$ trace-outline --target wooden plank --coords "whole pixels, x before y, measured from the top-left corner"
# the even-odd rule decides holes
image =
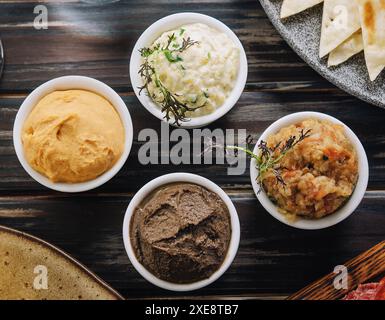
[[[7,0],[1,2],[0,29],[5,46],[6,64],[4,76],[0,81],[0,224],[29,232],[57,245],[81,261],[128,298],[174,298],[183,296],[156,288],[143,280],[130,264],[123,247],[121,228],[124,212],[133,194],[148,181],[162,174],[178,171],[186,171],[203,175],[224,187],[235,203],[241,220],[241,243],[237,257],[228,272],[213,285],[182,297],[281,299],[333,270],[334,266],[350,259],[383,240],[385,193],[385,181],[384,161],[385,129],[383,125],[383,111],[347,95],[322,78],[302,61],[286,44],[269,22],[258,1],[252,0],[186,0],[140,0],[120,1],[112,5],[91,5],[81,1],[38,1],[48,6],[50,25],[48,30],[34,30],[33,25],[35,0]],[[252,192],[248,171],[239,176],[227,176],[226,165],[187,165],[181,166],[161,165],[141,166],[136,155],[142,143],[137,141],[139,130],[150,127],[160,133],[160,122],[144,109],[133,94],[128,73],[129,58],[135,42],[144,29],[161,17],[182,11],[193,11],[208,14],[221,20],[231,27],[241,40],[248,55],[249,73],[246,89],[239,102],[230,113],[209,127],[220,128],[247,129],[248,133],[257,136],[272,122],[286,114],[308,110],[324,112],[339,118],[352,128],[362,141],[369,157],[370,169],[369,191],[354,215],[339,225],[325,230],[311,231],[296,230],[279,223],[262,208]],[[15,115],[26,94],[42,83],[52,78],[70,74],[79,74],[94,77],[107,83],[121,94],[129,109],[134,123],[134,145],[128,161],[116,177],[97,190],[77,195],[62,194],[45,189],[31,179],[21,167],[14,152],[12,141],[12,128]]]
[[[241,225],[241,240],[238,253],[229,270],[218,281],[206,288],[185,295],[198,296],[223,296],[282,297],[294,292],[331,271],[338,265],[361,253],[384,239],[383,228],[385,221],[385,215],[382,210],[385,205],[385,192],[368,192],[356,212],[349,218],[336,226],[324,230],[312,231],[298,230],[282,224],[269,215],[261,206],[251,191],[227,190],[238,211]],[[52,194],[8,196],[0,196],[0,224],[30,233],[56,245],[78,259],[126,297],[162,297],[179,296],[179,294],[165,291],[148,284],[133,268],[128,259],[124,249],[121,230],[124,214],[132,195],[128,193],[106,194],[97,193],[73,194]]]
[[[300,95],[281,91],[273,93],[267,92],[247,92],[243,94],[239,102],[230,113],[210,126],[212,130],[216,128],[246,129],[248,134],[258,137],[272,122],[285,115],[295,112],[307,110],[325,112],[338,118],[347,124],[358,136],[362,141],[369,157],[370,171],[369,189],[385,189],[385,173],[384,168],[385,154],[383,150],[385,143],[385,128],[383,124],[383,110],[364,103],[356,99],[332,94],[305,92]],[[134,145],[130,156],[124,167],[114,179],[98,189],[103,192],[110,191],[135,191],[146,182],[160,175],[177,171],[185,171],[199,174],[207,177],[223,185],[250,185],[249,173],[248,168],[242,176],[227,176],[227,165],[184,165],[180,166],[170,165],[141,165],[138,160],[138,151],[144,142],[138,142],[137,138],[140,131],[145,128],[154,128],[160,138],[160,121],[145,110],[133,94],[122,97],[129,108],[133,120],[134,128]],[[0,192],[36,190],[45,190],[39,184],[32,180],[20,165],[14,151],[12,137],[13,122],[20,104],[22,103],[22,98],[9,96],[0,100]]]
[[[333,273],[330,273],[322,278],[289,297],[288,300],[334,300],[343,298],[347,293],[354,289],[360,284],[366,283],[370,280],[373,281],[377,276],[384,275],[385,271],[385,241],[382,242],[373,247],[356,257],[344,264],[348,272],[348,289],[342,289],[337,288],[332,284],[337,274]]]
[[[73,3],[46,3],[49,14],[49,30],[36,30],[33,26],[33,9],[36,4],[27,2],[2,4],[2,12],[9,13],[0,15],[0,28],[5,47],[6,65],[4,76],[0,84],[0,93],[19,92],[30,91],[46,80],[63,75],[78,74],[95,77],[112,86],[120,92],[127,92],[131,91],[128,69],[128,64],[132,49],[140,34],[152,23],[158,19],[169,14],[184,11],[198,12],[210,15],[221,20],[234,30],[244,45],[248,57],[249,69],[248,83],[254,84],[262,82],[281,90],[288,86],[277,84],[281,82],[290,82],[295,87],[311,84],[314,89],[338,90],[308,67],[287,45],[270,23],[258,2],[254,0],[246,1],[177,1],[121,1],[112,5],[91,5],[83,2]]]

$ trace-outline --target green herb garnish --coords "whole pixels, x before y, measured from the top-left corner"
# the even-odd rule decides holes
[[[179,126],[181,122],[185,122],[189,120],[186,116],[186,112],[193,111],[204,106],[204,104],[197,107],[190,107],[185,103],[181,102],[178,98],[178,94],[170,92],[164,85],[160,79],[154,66],[151,65],[149,58],[152,54],[159,53],[163,53],[169,62],[174,63],[184,60],[177,54],[186,50],[190,47],[198,43],[197,41],[192,41],[190,37],[182,39],[182,44],[176,48],[172,45],[173,49],[170,48],[172,42],[176,40],[175,34],[171,34],[168,38],[167,44],[161,48],[159,44],[152,48],[144,48],[140,49],[141,56],[144,60],[138,72],[144,81],[143,86],[139,87],[139,95],[145,88],[148,94],[149,90],[148,88],[150,83],[154,82],[156,86],[159,90],[162,96],[161,100],[156,102],[161,105],[161,111],[165,113],[164,117],[168,122],[172,117],[175,125]],[[151,96],[155,101],[155,94]],[[184,70],[183,66],[180,67]]]
[[[258,173],[257,181],[260,187],[259,191],[263,190],[263,183],[264,177],[267,171],[271,169],[275,176],[277,182],[285,186],[286,184],[282,176],[282,172],[285,168],[282,167],[280,163],[283,157],[299,143],[305,139],[310,136],[311,129],[307,130],[301,129],[298,136],[290,136],[288,140],[283,143],[279,142],[276,146],[272,147],[273,148],[268,147],[267,142],[262,140],[258,145],[259,153],[255,154],[251,150],[251,146],[252,140],[250,136],[247,139],[246,144],[246,148],[235,146],[226,146],[227,149],[231,149],[244,152],[249,156],[256,161],[256,166]]]
[[[166,50],[164,51],[163,51],[165,56],[169,62],[173,63],[183,61],[183,59],[179,56],[174,57],[171,51],[170,50]]]
[[[197,103],[198,98],[197,95],[194,95],[190,97],[190,102],[194,104]]]

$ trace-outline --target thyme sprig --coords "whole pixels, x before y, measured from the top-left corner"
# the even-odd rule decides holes
[[[255,159],[258,172],[257,181],[259,185],[260,189],[259,191],[263,190],[263,181],[266,173],[271,169],[276,179],[277,183],[286,186],[284,179],[282,176],[282,172],[285,168],[281,166],[281,161],[289,151],[293,149],[298,144],[311,135],[311,129],[305,130],[301,129],[298,136],[291,136],[284,142],[279,142],[273,147],[269,147],[266,141],[262,140],[258,145],[259,153],[255,154],[251,148],[252,140],[250,135],[246,141],[246,147],[232,146],[226,146],[226,148],[244,152],[253,159]]]
[[[172,43],[176,40],[175,33],[169,35],[166,45],[162,48],[159,44],[152,48],[143,48],[139,50],[141,55],[144,60],[138,72],[141,77],[144,81],[143,85],[139,87],[139,93],[140,95],[145,88],[148,94],[150,93],[149,88],[150,83],[154,82],[162,96],[162,99],[156,101],[160,104],[162,113],[166,113],[164,117],[168,122],[171,118],[174,120],[173,124],[179,126],[181,122],[185,122],[190,120],[186,117],[186,112],[196,111],[195,110],[204,106],[204,104],[196,107],[190,107],[185,103],[181,102],[177,93],[172,93],[162,82],[159,78],[155,68],[149,63],[149,58],[153,53],[158,52],[163,53],[168,61],[172,63],[178,62],[183,60],[178,54],[186,50],[199,42],[193,41],[190,37],[186,38],[183,38],[181,45],[174,48],[170,48]],[[154,93],[151,98],[155,101],[156,97]]]

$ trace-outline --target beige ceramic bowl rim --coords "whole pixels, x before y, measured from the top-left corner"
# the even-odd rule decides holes
[[[136,270],[147,280],[153,284],[161,288],[174,291],[190,291],[202,288],[214,282],[228,269],[235,257],[238,249],[240,238],[240,227],[238,215],[235,206],[227,194],[217,185],[213,182],[205,178],[198,175],[187,173],[171,173],[159,177],[152,180],[143,186],[135,195],[130,202],[126,211],[123,223],[123,239],[125,248],[130,261]],[[189,284],[177,284],[162,280],[151,273],[138,261],[131,245],[130,236],[130,221],[135,209],[143,200],[147,196],[154,190],[161,186],[177,182],[186,182],[196,184],[204,187],[209,190],[218,194],[228,207],[230,215],[232,232],[228,251],[224,261],[219,269],[212,274],[209,278]]]
[[[279,212],[277,207],[268,197],[264,191],[259,192],[259,186],[257,182],[258,171],[257,171],[254,158],[250,164],[250,176],[253,189],[258,199],[264,208],[275,218],[281,222],[292,227],[308,230],[313,230],[326,228],[337,224],[350,216],[359,205],[365,194],[368,182],[369,174],[369,167],[366,153],[359,139],[349,127],[339,120],[327,114],[316,112],[305,111],[292,114],[285,116],[276,121],[267,128],[260,137],[254,149],[254,153],[258,153],[258,146],[261,140],[265,140],[269,136],[276,133],[284,127],[311,118],[329,121],[343,126],[347,137],[355,148],[357,153],[358,161],[358,171],[359,175],[357,183],[352,195],[346,203],[334,213],[320,219],[314,220],[299,218],[294,221],[289,221],[284,215]]]
[[[131,117],[127,107],[122,99],[112,88],[100,81],[89,77],[73,75],[75,76],[65,76],[53,79],[44,83],[31,92],[26,98],[19,109],[14,122],[13,133],[13,141],[15,150],[20,163],[28,174],[35,180],[46,187],[57,191],[66,192],[81,192],[93,189],[103,184],[115,176],[125,163],[127,159],[131,149],[133,138],[133,127]],[[98,177],[89,181],[78,183],[54,183],[31,167],[25,157],[21,137],[23,125],[33,108],[41,98],[54,91],[59,90],[68,90],[71,89],[80,89],[94,92],[104,97],[114,106],[120,117],[125,130],[125,141],[123,153],[113,167]]]
[[[181,123],[180,127],[185,128],[195,128],[207,125],[215,121],[223,116],[232,109],[240,97],[244,89],[247,79],[248,67],[246,54],[242,44],[233,31],[222,22],[212,17],[203,14],[190,12],[184,12],[167,16],[157,21],[145,30],[136,43],[132,52],[130,63],[130,78],[133,89],[137,97],[143,106],[152,114],[160,120],[165,121],[164,116],[159,107],[154,103],[150,97],[143,92],[139,94],[139,88],[143,83],[138,71],[142,62],[139,51],[141,48],[150,46],[162,33],[179,27],[186,24],[195,23],[202,23],[207,25],[226,34],[240,50],[240,59],[238,76],[233,89],[223,105],[219,107],[211,114],[190,119],[190,121]]]

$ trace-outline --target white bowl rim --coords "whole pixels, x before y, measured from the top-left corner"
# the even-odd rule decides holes
[[[356,149],[358,160],[358,170],[359,174],[357,183],[352,195],[344,205],[334,213],[320,219],[314,220],[299,218],[294,221],[290,221],[282,214],[278,210],[276,205],[272,203],[264,191],[259,192],[259,186],[257,182],[258,171],[257,171],[254,158],[250,163],[250,176],[253,189],[258,199],[264,208],[276,219],[285,224],[299,229],[310,230],[314,230],[327,228],[337,224],[347,218],[353,213],[360,203],[365,194],[368,183],[369,175],[369,167],[366,153],[360,141],[353,131],[349,127],[339,120],[329,115],[319,112],[305,111],[291,114],[283,117],[273,123],[263,132],[254,148],[254,153],[258,152],[258,146],[261,140],[265,140],[269,135],[277,133],[280,129],[289,125],[311,118],[325,120],[338,124],[343,125],[347,137]]]
[[[173,125],[172,123],[165,120],[164,115],[156,104],[143,92],[140,96],[138,87],[142,86],[142,80],[138,72],[141,59],[139,49],[150,45],[163,33],[183,25],[198,22],[203,23],[220,31],[228,35],[230,38],[240,50],[240,56],[238,76],[233,89],[223,105],[219,107],[211,114],[199,117],[192,118],[187,122],[182,122],[179,127],[184,128],[196,128],[205,126],[215,121],[223,116],[233,108],[239,99],[244,89],[247,79],[248,67],[246,54],[242,44],[233,31],[222,22],[210,16],[198,13],[190,12],[183,12],[166,16],[158,20],[148,27],[142,34],[137,41],[132,52],[130,62],[130,76],[131,84],[136,95],[143,106],[152,114],[159,119]]]
[[[146,184],[137,192],[128,205],[124,218],[123,225],[123,239],[125,248],[130,261],[134,267],[141,275],[144,278],[151,283],[161,288],[173,291],[190,291],[202,288],[216,281],[229,267],[233,261],[237,253],[240,239],[240,225],[238,215],[235,206],[227,194],[216,184],[210,180],[199,175],[188,173],[172,173],[157,177]],[[165,185],[176,182],[186,182],[196,184],[204,187],[209,190],[218,194],[228,207],[231,221],[232,234],[228,250],[225,258],[220,268],[213,273],[209,278],[188,284],[178,284],[159,279],[145,268],[137,259],[131,245],[130,236],[130,221],[135,209],[149,193],[163,185]]]
[[[118,171],[122,168],[128,157],[131,149],[133,138],[133,127],[131,117],[128,108],[120,96],[110,87],[106,84],[93,78],[75,75],[65,76],[52,79],[42,84],[32,91],[24,100],[18,111],[14,122],[13,131],[13,144],[19,161],[27,173],[35,180],[46,187],[57,191],[66,192],[81,192],[93,189],[105,183],[118,173]],[[124,150],[121,156],[114,166],[104,173],[93,180],[79,183],[55,183],[32,168],[24,156],[24,151],[21,139],[21,135],[24,122],[36,104],[41,98],[54,91],[59,90],[69,90],[74,89],[86,90],[97,93],[105,98],[112,104],[119,115],[125,130],[125,141]]]

